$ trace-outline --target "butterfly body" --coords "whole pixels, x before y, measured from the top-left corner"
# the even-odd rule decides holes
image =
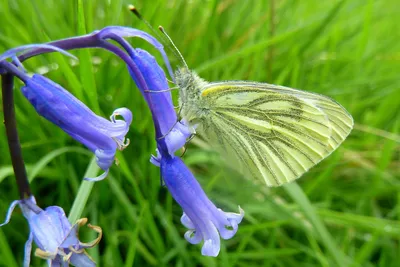
[[[175,73],[176,83],[179,88],[179,105],[181,109],[180,114],[189,122],[193,124],[200,121],[204,119],[209,115],[210,109],[209,104],[203,100],[201,94],[204,89],[208,83],[201,78],[194,72],[184,68],[182,68]]]
[[[353,124],[353,120],[351,116],[340,104],[325,96],[286,87],[254,82],[239,81],[207,82],[202,79],[194,72],[187,69],[181,69],[176,72],[176,81],[179,91],[180,115],[192,125],[198,124],[197,133],[211,144],[212,148],[220,152],[231,166],[241,172],[247,177],[255,178],[265,182],[269,186],[277,186],[295,180],[335,150],[351,131]]]

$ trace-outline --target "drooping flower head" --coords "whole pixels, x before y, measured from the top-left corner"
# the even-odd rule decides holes
[[[171,95],[168,89],[168,84],[163,71],[158,65],[153,56],[141,49],[135,49],[123,38],[130,37],[137,37],[143,39],[155,47],[161,54],[169,73],[174,81],[172,69],[162,44],[149,34],[145,32],[133,28],[117,26],[109,26],[102,29],[86,35],[60,40],[40,45],[32,45],[24,46],[12,49],[4,53],[0,58],[0,74],[4,69],[2,71],[1,61],[8,57],[13,58],[13,62],[18,66],[22,66],[21,62],[33,56],[54,51],[61,52],[73,57],[73,56],[64,50],[94,47],[105,49],[113,53],[122,59],[127,64],[128,69],[150,108],[155,122],[156,134],[157,139],[163,138],[167,140],[168,151],[172,154],[184,145],[187,138],[194,133],[194,129],[187,126],[185,121],[178,122],[172,103]],[[125,52],[117,46],[107,40],[112,40],[121,45]],[[24,52],[20,56],[16,57],[17,52]],[[12,73],[20,78],[19,73]]]
[[[216,207],[208,198],[198,182],[188,168],[179,157],[175,156],[174,152],[185,144],[187,139],[194,131],[183,122],[177,122],[177,117],[173,107],[171,96],[170,92],[164,92],[167,85],[167,81],[164,73],[153,57],[144,50],[132,49],[129,53],[136,64],[139,68],[146,84],[141,84],[138,80],[134,73],[130,72],[139,88],[150,88],[151,92],[147,92],[146,99],[153,115],[157,138],[158,155],[152,157],[151,162],[161,168],[161,176],[166,186],[175,200],[183,208],[183,214],[181,220],[182,224],[190,230],[185,233],[186,240],[194,245],[204,241],[202,248],[202,255],[211,256],[218,256],[220,249],[220,236],[224,239],[228,239],[234,236],[238,229],[238,225],[241,221],[244,215],[244,211],[239,207],[239,213],[227,213]],[[146,90],[142,89],[143,93],[146,94]]]
[[[152,115],[156,132],[156,138],[163,141],[168,148],[169,153],[172,155],[176,151],[184,146],[188,137],[195,133],[194,128],[188,126],[184,120],[179,122],[173,104],[171,94],[167,80],[164,72],[158,64],[153,56],[146,51],[141,49],[134,48],[123,38],[130,37],[137,37],[145,40],[157,49],[161,53],[167,69],[173,80],[174,80],[172,69],[162,44],[152,36],[145,32],[133,28],[116,26],[110,26],[101,30],[97,33],[100,39],[111,39],[119,44],[127,52],[127,56],[119,51],[113,49],[108,45],[103,47],[113,52],[124,60],[132,77],[150,108]]]
[[[131,70],[130,72],[132,76],[145,98],[153,115],[154,124],[156,131],[156,138],[165,144],[170,155],[172,155],[186,144],[187,139],[195,132],[194,128],[189,127],[184,121],[178,121],[178,119],[173,104],[171,94],[168,90],[168,83],[164,72],[157,63],[154,57],[144,50],[140,49],[132,49],[129,53],[140,70],[146,84],[145,86],[139,82],[137,76]]]
[[[95,154],[97,163],[100,168],[106,172],[95,178],[85,178],[86,180],[95,181],[103,179],[107,176],[109,169],[115,160],[116,149],[123,150],[129,144],[129,140],[124,140],[132,120],[132,113],[126,108],[120,108],[114,111],[109,121],[97,115],[78,99],[59,85],[44,76],[37,74],[30,77],[21,70],[9,63],[4,61],[6,57],[17,58],[11,54],[28,48],[32,49],[36,47],[48,49],[49,45],[31,45],[10,50],[6,52],[1,56],[0,67],[7,67],[12,73],[20,78],[26,85],[21,89],[23,94],[34,107],[38,114],[45,118],[59,127],[73,138],[87,147]],[[21,62],[13,60],[15,64],[22,68]],[[120,115],[124,120],[115,119]],[[60,48],[54,48],[57,52]]]
[[[21,89],[24,95],[35,108],[39,114],[59,127],[73,138],[88,147],[96,156],[96,161],[99,167],[106,172],[95,179],[85,178],[88,180],[96,181],[105,178],[115,158],[116,149],[123,150],[128,146],[129,140],[125,142],[125,136],[127,133],[132,120],[132,113],[126,108],[120,108],[114,111],[110,118],[110,121],[98,116],[73,95],[59,85],[47,78],[38,74],[34,74],[30,79],[26,80],[26,85]],[[122,116],[124,120],[115,119],[118,115]]]
[[[182,224],[190,230],[185,233],[185,239],[192,244],[197,244],[204,240],[201,252],[206,256],[218,256],[220,249],[220,236],[224,239],[230,239],[235,235],[238,229],[238,225],[241,221],[244,215],[244,211],[239,207],[239,213],[233,213],[225,212],[215,206],[208,198],[198,182],[188,168],[179,157],[173,156],[163,155],[160,160],[161,176],[173,197],[183,209],[183,214],[181,218]]]
[[[25,245],[25,251],[24,266],[29,267],[32,244],[33,240],[38,247],[35,252],[35,256],[48,260],[49,266],[67,266],[71,264],[78,267],[85,267],[96,266],[95,263],[85,251],[86,248],[90,248],[98,244],[102,236],[102,231],[100,227],[88,224],[88,226],[99,234],[96,239],[89,243],[83,243],[79,241],[78,236],[79,227],[88,223],[86,218],[80,219],[73,225],[68,221],[62,208],[55,206],[48,207],[44,210],[37,206],[33,196],[27,199],[14,201],[11,205],[7,214],[6,220],[0,227],[8,223],[11,217],[12,211],[19,204],[24,216],[27,220],[30,228],[30,232],[28,240]]]

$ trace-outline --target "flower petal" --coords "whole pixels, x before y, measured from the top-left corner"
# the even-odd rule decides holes
[[[0,227],[4,226],[4,225],[8,224],[11,218],[12,213],[17,205],[21,202],[20,200],[16,200],[12,202],[9,207],[7,213],[5,221],[1,224],[0,223]]]
[[[84,180],[91,182],[97,182],[103,180],[108,176],[109,170],[108,168],[105,172],[100,175],[96,177],[92,178],[85,177]]]
[[[239,214],[235,213],[227,212],[223,212],[223,211],[219,209],[219,210],[227,220],[230,223],[227,225],[219,225],[218,229],[220,234],[223,239],[229,239],[233,237],[236,233],[238,229],[238,225],[242,220],[244,216],[244,210],[239,207]],[[226,228],[228,227],[232,229],[230,229]]]
[[[203,238],[200,232],[194,230],[190,230],[185,232],[184,237],[189,243],[193,244],[197,244],[201,242]]]
[[[57,257],[53,260],[48,260],[48,265],[52,267],[68,267],[70,263],[63,261],[61,257]]]
[[[107,171],[113,163],[115,158],[116,150],[107,150],[97,149],[95,152],[96,162],[97,164],[102,170]]]
[[[183,215],[181,217],[181,222],[185,227],[190,229],[194,229],[195,227],[193,223],[187,215],[183,212]]]
[[[116,149],[124,149],[129,143],[129,139],[125,140],[125,136],[132,121],[132,114],[127,108],[120,108],[114,111],[110,121],[98,116],[79,100],[62,87],[43,76],[36,74],[26,81],[26,86],[22,88],[23,94],[35,108],[38,113],[45,118],[59,127],[73,138],[88,147],[96,156],[96,161],[98,165],[106,173],[90,180],[97,181],[104,179],[113,163],[115,158]],[[126,120],[119,120],[115,118],[120,115]]]
[[[203,240],[202,254],[209,256],[217,256],[220,249],[220,236],[225,239],[231,238],[238,231],[238,225],[244,216],[244,212],[239,208],[241,214],[230,213],[226,213],[219,209],[210,201],[193,175],[187,167],[179,157],[171,156],[167,151],[160,151],[161,155],[160,164],[162,178],[174,198],[181,206],[184,212],[181,221],[184,226],[191,229],[185,233],[185,239],[192,244],[196,244]]]
[[[70,259],[70,263],[75,266],[78,267],[95,267],[96,265],[96,263],[90,257],[90,256],[85,253],[80,253],[82,254],[73,254]]]
[[[30,260],[32,248],[33,235],[31,231],[28,238],[28,239],[25,244],[24,251],[24,257],[23,266],[25,267],[29,267],[30,265]]]
[[[59,246],[59,247],[64,248],[68,248],[72,247],[76,249],[79,249],[79,244],[80,242],[78,238],[78,231],[81,224],[79,223],[75,223],[69,230],[66,234],[64,239],[60,245]],[[84,219],[80,219],[85,223],[87,222],[87,219],[85,217]],[[78,222],[80,221],[79,219]]]
[[[175,123],[173,128],[165,137],[166,142],[168,149],[169,154],[172,155],[186,144],[187,140],[191,135],[195,133],[195,129],[192,127],[188,126],[188,124],[184,121],[179,122]]]
[[[207,256],[217,257],[219,253],[220,249],[220,240],[219,238],[217,239],[211,239],[205,240],[201,251],[202,255]]]
[[[61,208],[57,207],[50,207],[45,210],[39,213],[34,215],[28,220],[35,242],[42,251],[47,252],[51,254],[56,254],[59,246],[60,246],[69,230],[70,230],[71,226],[66,217],[64,212]]]
[[[132,77],[145,99],[152,113],[156,129],[157,138],[168,133],[177,121],[177,117],[172,102],[171,91],[164,91],[169,88],[165,74],[161,67],[158,65],[154,57],[144,50],[131,48],[128,53],[139,69],[145,83],[140,82],[138,75],[130,69],[129,70]],[[152,92],[145,92],[147,87]]]
[[[151,155],[150,162],[154,165],[158,167],[160,167],[160,159],[153,155]]]

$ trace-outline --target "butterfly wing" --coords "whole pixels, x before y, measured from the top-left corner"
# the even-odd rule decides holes
[[[269,186],[277,186],[297,179],[338,147],[349,134],[353,125],[353,120],[350,114],[339,104],[326,96],[302,91],[286,87],[259,83],[235,81],[231,82],[210,83],[202,90],[201,97],[208,106],[210,113],[202,122],[198,130],[199,134],[207,139],[221,154],[226,155],[229,163],[241,172],[255,177],[262,180]]]

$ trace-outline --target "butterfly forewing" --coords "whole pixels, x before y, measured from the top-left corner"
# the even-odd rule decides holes
[[[210,113],[199,128],[199,133],[207,139],[218,150],[227,157],[229,163],[243,173],[261,179],[269,186],[277,186],[294,180],[331,153],[347,136],[352,129],[353,121],[345,109],[333,100],[324,96],[280,86],[240,81],[241,82],[231,82],[211,83],[203,89],[201,96],[209,106]]]

